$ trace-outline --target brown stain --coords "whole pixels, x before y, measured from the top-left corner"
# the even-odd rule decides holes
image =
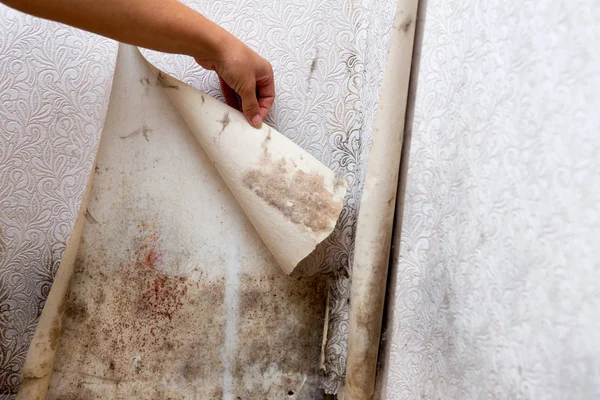
[[[217,400],[217,399],[219,400],[223,399],[224,393],[224,392],[222,388],[216,388],[211,398]]]
[[[63,394],[60,398],[60,400],[90,400],[100,398],[90,389],[85,387],[81,384],[74,389],[74,391]]]
[[[145,125],[143,125],[143,126],[123,136],[119,136],[120,139],[128,139],[133,137],[141,133],[148,143],[149,141],[148,133],[153,132],[153,129],[149,128]]]
[[[413,21],[412,17],[409,16],[403,23],[402,22],[398,28],[398,29],[405,33],[407,33],[412,25]]]
[[[274,161],[267,152],[262,161],[262,168],[249,170],[243,176],[243,183],[258,196],[282,214],[293,223],[302,225],[315,232],[321,232],[329,230],[335,222],[342,206],[341,202],[334,199],[332,193],[326,189],[323,176],[315,173],[308,173],[301,170],[295,171],[290,177],[286,176],[289,167],[283,158],[278,161]]]
[[[98,224],[98,222],[92,215],[89,210],[90,209],[86,209],[85,216],[86,221],[87,221],[92,224]]]
[[[231,121],[229,116],[229,112],[226,112],[222,118],[222,119],[218,121],[218,122],[222,124],[222,127],[220,132],[219,135],[222,134]]]
[[[300,279],[276,273],[259,276],[242,275],[238,322],[239,330],[245,334],[239,335],[234,367],[235,396],[245,399],[267,398],[272,399],[287,398],[289,391],[297,392],[297,399],[315,399],[322,398],[317,384],[323,321],[327,294],[327,286],[324,277],[304,277]],[[283,376],[265,392],[263,387],[262,376],[273,371],[274,365]],[[305,374],[310,381],[306,383],[302,390],[298,391]],[[252,381],[254,385],[251,389],[245,386],[244,381]],[[256,376],[257,370],[260,376]]]
[[[72,320],[77,323],[80,323],[86,320],[88,317],[87,305],[83,302],[78,300],[70,300],[67,307],[66,312],[66,317]]]
[[[200,398],[210,398],[210,394],[221,387],[222,366],[220,350],[223,342],[223,324],[224,280],[193,280],[188,277],[170,273],[180,261],[168,257],[163,247],[162,233],[157,224],[149,220],[142,220],[136,228],[137,232],[126,252],[120,256],[112,254],[104,241],[86,241],[85,248],[96,247],[93,257],[87,257],[85,250],[78,255],[68,308],[55,366],[55,371],[70,371],[67,378],[75,383],[87,382],[89,375],[101,377],[103,381],[121,382],[118,390],[127,398],[167,398],[181,398],[169,389],[158,394],[154,381],[157,375],[172,381],[180,381],[184,373],[189,384],[197,388]],[[95,396],[101,396],[103,392],[92,387]],[[103,365],[104,373],[97,371],[97,365]],[[131,362],[137,355],[142,359],[137,363]],[[74,394],[83,393],[75,389]],[[134,387],[138,395],[133,394]]]
[[[60,322],[56,321],[53,325],[49,332],[49,342],[50,348],[51,350],[55,350],[57,348],[60,337],[61,328],[60,326]]]
[[[353,363],[349,363],[347,367],[348,384],[354,387],[364,387],[366,382],[371,382],[375,377],[375,370],[364,368],[365,365],[376,365],[381,337],[381,325],[385,296],[385,286],[393,222],[393,218],[389,218],[382,222],[379,234],[374,238],[370,250],[374,253],[371,257],[375,271],[373,273],[374,278],[370,279],[365,295],[360,304],[356,305],[356,320],[359,332],[371,346],[362,349]],[[387,202],[388,206],[393,207],[393,197]],[[356,262],[355,268],[360,268]]]
[[[48,343],[50,350],[55,351],[58,345],[61,335],[62,321],[66,311],[67,307],[67,299],[62,297],[58,306],[57,313],[57,317],[53,319],[52,325],[48,333]]]
[[[192,382],[203,379],[205,377],[210,374],[210,370],[212,366],[205,363],[202,357],[198,357],[195,353],[195,349],[202,349],[202,343],[195,343],[190,346],[189,351],[182,368],[181,374],[188,382]]]
[[[142,133],[146,141],[149,142],[149,140],[148,133],[153,131],[152,129],[148,129],[145,125],[142,128]]]
[[[156,83],[154,84],[151,83],[150,77],[144,77],[139,80],[140,84],[145,87],[145,93],[148,94],[150,87],[154,86],[155,87],[161,87],[167,89],[173,89],[178,90],[179,86],[175,84],[169,83],[169,77],[162,72],[160,70],[157,75]]]
[[[144,87],[145,94],[148,95],[150,90],[150,86],[151,86],[149,77],[144,77],[139,80],[140,84]]]
[[[307,78],[307,84],[309,89],[313,88],[312,87],[311,83],[315,72],[318,66],[319,55],[319,51],[317,48],[316,54],[311,63],[309,67],[309,72]]]
[[[156,85],[167,89],[173,89],[178,90],[180,87],[174,84],[170,84],[168,81],[168,77],[163,73],[159,71],[157,76],[157,80]]]
[[[318,54],[312,61],[310,67],[309,76],[312,76],[316,70],[317,66],[318,58]]]

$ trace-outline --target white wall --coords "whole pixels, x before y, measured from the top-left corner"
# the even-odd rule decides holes
[[[394,252],[397,262],[393,270],[394,297],[387,333],[389,352],[385,361],[385,386],[388,399],[456,398],[461,399],[500,398],[556,399],[600,397],[600,232],[600,27],[600,9],[591,1],[535,1],[429,0],[425,11],[421,55],[414,101],[414,111],[404,213]]]

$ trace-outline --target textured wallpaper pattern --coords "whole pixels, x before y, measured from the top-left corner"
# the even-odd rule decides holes
[[[20,369],[67,239],[70,234],[90,171],[106,109],[115,61],[116,43],[57,24],[28,17],[0,5],[0,174],[0,358],[0,392],[13,393],[18,386]],[[334,392],[345,371],[349,286],[349,266],[351,262],[355,224],[374,114],[377,105],[395,1],[347,0],[305,1],[222,1],[190,0],[185,2],[214,20],[239,37],[271,62],[275,70],[277,98],[269,120],[280,131],[348,180],[350,188],[345,207],[335,233],[314,255],[306,272],[332,272],[331,310],[323,384],[328,392]],[[153,62],[184,81],[217,97],[221,96],[215,74],[202,70],[191,58],[147,52]]]
[[[385,379],[386,399],[591,399],[600,398],[600,243],[600,50],[600,9],[591,1],[455,1],[429,0],[425,10],[420,65],[414,102],[415,108],[407,176],[405,205],[401,231],[393,253],[395,264],[392,279],[395,295],[389,315]]]
[[[20,370],[67,240],[71,233],[88,178],[107,107],[116,53],[116,43],[61,25],[29,17],[0,5],[0,399],[15,393],[20,382]]]

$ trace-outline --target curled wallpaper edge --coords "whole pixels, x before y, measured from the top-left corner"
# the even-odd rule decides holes
[[[146,79],[152,84],[163,87],[178,111],[214,165],[261,238],[285,273],[291,274],[297,265],[314,251],[316,247],[332,233],[342,210],[348,183],[305,150],[265,123],[258,129],[252,127],[241,112],[197,89],[161,71],[146,60],[155,75]]]
[[[352,273],[346,382],[343,395],[345,400],[363,400],[372,398],[375,385],[377,361],[385,295],[397,187],[406,109],[418,0],[398,0],[383,81],[379,110],[376,117],[357,224],[353,269]]]

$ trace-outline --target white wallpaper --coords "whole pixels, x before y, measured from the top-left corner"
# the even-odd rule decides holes
[[[66,241],[70,234],[89,174],[106,109],[115,59],[116,43],[57,24],[31,18],[0,5],[0,247],[0,393],[14,393],[19,383],[19,372]],[[313,257],[310,272],[333,272],[334,282],[331,287],[331,312],[324,384],[328,392],[334,392],[345,371],[349,285],[348,275],[365,157],[371,135],[373,112],[376,108],[395,1],[349,0],[305,1],[285,0],[218,1],[190,0],[185,2],[230,30],[271,62],[275,71],[277,98],[269,120],[282,132],[348,180],[350,188],[345,207],[335,232]],[[156,55],[150,58],[179,78],[216,96],[220,96],[215,75],[204,71],[188,57]]]
[[[594,1],[536,1],[428,0],[424,13],[423,37],[414,106],[405,203],[400,238],[395,247],[392,283],[394,298],[388,322],[384,377],[385,399],[591,399],[600,397],[600,171],[600,10]]]

